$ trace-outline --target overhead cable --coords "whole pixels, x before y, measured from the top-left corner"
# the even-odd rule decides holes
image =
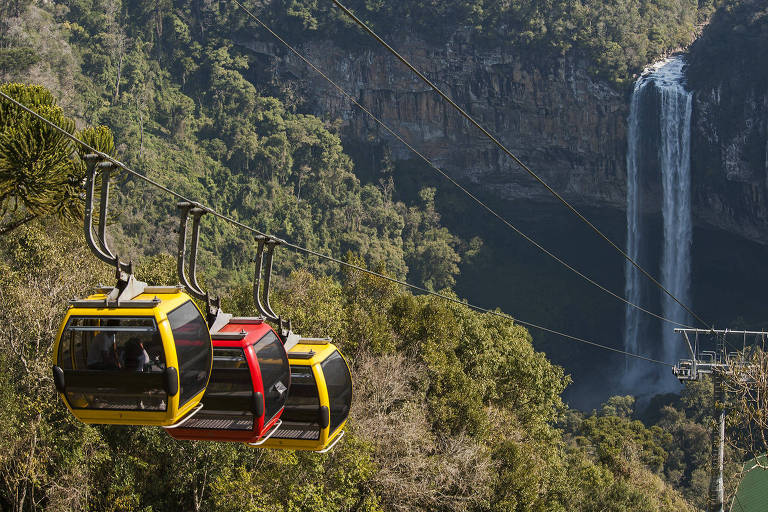
[[[82,147],[108,161],[120,169],[183,201],[191,203],[220,219],[255,234],[281,240],[282,244],[297,251],[318,257],[378,278],[383,279],[440,299],[457,304],[479,312],[513,321],[524,326],[559,336],[571,340],[649,362],[672,367],[673,364],[601,344],[529,322],[523,321],[505,313],[477,306],[454,297],[430,290],[386,275],[295,244],[268,234],[221,213],[199,202],[188,198],[183,195],[132,169],[112,156],[98,150],[57,125],[33,110],[0,91],[0,96],[46,124]]]
[[[346,7],[337,0],[331,1],[366,32],[391,53],[456,110],[462,116],[480,131],[519,166],[539,183],[559,201],[600,237],[606,241],[628,261],[667,295],[694,318],[705,326],[710,325],[681,301],[671,292],[614,242],[570,203],[513,153],[501,142],[471,116],[430,80]]]
[[[532,245],[564,267],[597,288],[625,304],[662,321],[681,327],[691,328],[691,326],[664,317],[628,300],[602,285],[583,273],[544,247],[489,206],[439,167],[369,110],[301,53],[275,32],[251,11],[244,6],[239,0],[232,0],[247,14],[312,69],[322,77],[345,97],[366,114],[385,130],[421,159],[429,166],[476,203]]]

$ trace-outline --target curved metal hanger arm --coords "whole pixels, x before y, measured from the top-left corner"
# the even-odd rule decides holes
[[[87,166],[86,185],[86,198],[84,216],[84,232],[87,244],[97,258],[117,268],[118,274],[124,273],[128,275],[118,275],[119,281],[127,281],[132,272],[132,264],[123,262],[110,249],[106,240],[107,213],[108,209],[110,176],[113,163],[101,160],[99,156],[94,154],[89,154],[84,157]],[[93,220],[95,185],[97,168],[102,170],[102,177],[101,200],[99,218],[99,228],[98,237],[94,240]]]
[[[261,279],[264,254],[264,247],[267,237],[260,235],[255,237],[258,244],[257,247],[257,253],[255,261],[255,272],[253,288],[253,294],[254,302],[259,313],[266,318],[273,321],[278,321],[278,316],[270,313],[266,310],[261,301]]]
[[[177,271],[180,282],[188,291],[194,297],[199,299],[208,301],[208,295],[197,286],[188,280],[186,272],[186,251],[187,229],[188,219],[190,212],[194,207],[193,203],[185,202],[178,202],[177,207],[181,210],[180,215],[179,238],[177,254]],[[191,250],[192,254],[192,262],[196,263],[196,259],[198,236],[193,236],[193,242]],[[195,226],[199,229],[199,217]]]
[[[206,301],[206,321],[212,334],[217,332],[228,323],[232,315],[221,312],[219,297],[211,297],[209,293],[203,290],[197,281],[196,270],[199,241],[200,221],[206,210],[193,203],[184,201],[177,203],[177,207],[181,210],[180,215],[179,238],[177,257],[177,271],[180,282],[194,298]],[[189,279],[186,270],[186,247],[188,219],[191,213],[193,218],[192,235],[189,268]]]
[[[266,275],[264,281],[264,291],[263,304],[266,311],[273,317],[279,318],[272,308],[270,302],[270,288],[272,272],[274,251],[275,247],[281,243],[275,239],[269,239],[265,242],[267,247],[266,254]]]
[[[111,162],[105,161],[97,163],[96,167],[101,170],[101,190],[99,220],[98,236],[105,253],[115,259],[115,254],[110,248],[106,236],[107,217],[109,200],[109,186],[111,177],[111,173],[113,166]]]
[[[284,344],[288,343],[294,335],[292,332],[292,327],[290,319],[286,320],[276,313],[271,306],[270,301],[270,293],[273,265],[274,249],[285,241],[277,238],[260,235],[254,237],[258,243],[254,278],[253,293],[254,302],[259,313],[266,318],[270,320],[278,323],[278,328],[279,334]],[[266,245],[266,268],[263,268],[264,264],[264,259],[265,247]],[[264,286],[263,291],[261,287],[262,274],[263,274]]]
[[[202,293],[202,289],[197,280],[196,273],[200,226],[201,217],[206,213],[206,210],[198,207],[193,207],[189,212],[192,216],[193,220],[192,235],[189,269],[189,279],[192,285]]]

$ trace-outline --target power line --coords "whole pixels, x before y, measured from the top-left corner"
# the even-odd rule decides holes
[[[478,129],[504,153],[522,168],[526,172],[543,186],[560,202],[565,206],[584,223],[608,243],[636,268],[694,318],[705,326],[709,325],[658,281],[580,212],[515,155],[502,143],[457,104],[446,94],[370,28],[346,7],[337,0],[331,0],[338,7],[367,33],[383,46],[455,109],[468,121]]]
[[[557,335],[567,339],[650,362],[667,366],[674,367],[673,364],[618,349],[564,333],[535,324],[517,319],[508,314],[474,305],[456,298],[427,289],[362,267],[336,258],[292,243],[281,239],[282,244],[299,252],[312,255],[338,264],[403,286],[477,311],[516,322],[524,326]],[[220,219],[258,235],[277,238],[240,222],[209,207],[186,197],[181,194],[134,170],[113,157],[98,150],[6,94],[0,91],[2,97],[67,137],[77,144],[126,172],[158,188],[180,200],[191,203]]]
[[[322,77],[350,101],[365,113],[389,133],[425,162],[429,166],[484,209],[528,242],[561,265],[597,288],[625,304],[662,321],[681,327],[692,327],[664,317],[628,300],[602,285],[580,271],[541,245],[485,203],[457,181],[437,166],[427,157],[404,139],[390,127],[359,102],[355,98],[328,76],[313,63],[280,36],[241,3],[237,0],[233,0],[238,6],[267,31]]]

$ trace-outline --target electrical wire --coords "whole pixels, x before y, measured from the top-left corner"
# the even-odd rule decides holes
[[[521,325],[559,336],[571,340],[649,362],[673,367],[673,364],[601,344],[529,322],[524,321],[502,312],[481,307],[438,292],[433,291],[339,259],[298,245],[268,234],[238,221],[211,208],[201,203],[188,198],[183,195],[132,169],[115,158],[98,150],[21,103],[0,91],[0,96],[46,124],[67,137],[72,141],[122,170],[148,183],[180,200],[191,203],[218,218],[257,235],[269,237],[278,240],[281,244],[298,252],[315,256],[361,272],[366,274],[380,278],[440,299],[460,305],[479,312],[513,321]]]
[[[446,94],[370,28],[346,7],[337,0],[331,0],[338,7],[359,26],[385,48],[414,73],[426,84],[455,109],[468,121],[478,129],[502,151],[527,173],[538,182],[560,202],[598,235],[607,242],[629,262],[688,313],[694,318],[708,328],[709,324],[682,302],[606,235],[569,202],[550,186],[502,143],[457,104]]]
[[[427,157],[412,145],[405,140],[389,126],[375,115],[301,53],[291,45],[242,4],[239,0],[232,0],[254,20],[313,70],[321,76],[339,92],[422,160],[430,167],[476,203],[532,245],[564,267],[597,288],[627,305],[662,321],[681,327],[692,328],[692,326],[675,321],[653,312],[621,296],[592,279],[541,245],[484,202],[435,164]]]

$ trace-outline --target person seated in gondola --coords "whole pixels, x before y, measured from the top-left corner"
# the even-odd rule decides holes
[[[117,353],[116,332],[110,332],[102,331],[92,337],[88,347],[87,362],[88,369],[99,370],[106,370],[119,368],[120,364]],[[119,325],[119,320],[106,320],[106,327]]]
[[[142,342],[137,337],[132,337],[126,342],[124,357],[124,369],[131,371],[143,372],[149,361],[149,357]]]

